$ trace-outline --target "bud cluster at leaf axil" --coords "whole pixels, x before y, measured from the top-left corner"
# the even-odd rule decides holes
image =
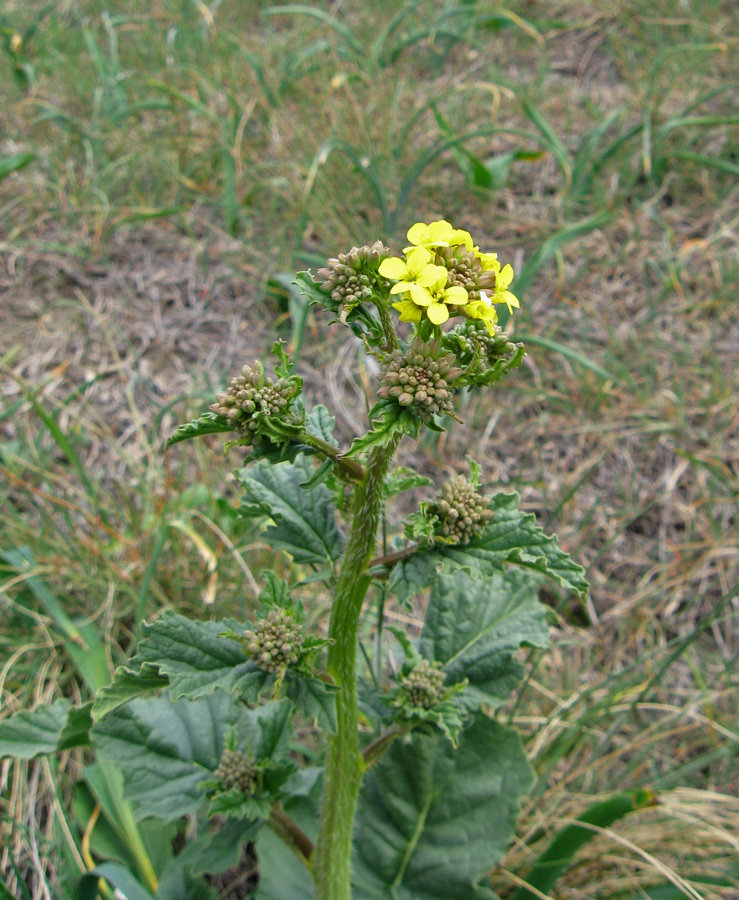
[[[382,263],[391,253],[379,240],[370,246],[354,247],[346,253],[340,253],[337,258],[328,258],[327,265],[317,271],[317,278],[323,281],[321,286],[323,290],[330,292],[332,299],[345,307],[350,307],[364,300],[371,300],[377,292],[378,281],[385,287],[388,283],[379,277],[377,271]]]
[[[291,613],[283,609],[271,609],[267,616],[256,623],[253,631],[244,631],[243,636],[246,641],[247,653],[260,668],[269,672],[276,672],[299,661],[304,641],[303,630]]]
[[[455,358],[452,353],[442,353],[440,341],[434,340],[427,344],[416,338],[407,351],[397,350],[383,356],[383,368],[379,376],[380,385],[378,396],[384,399],[395,398],[400,405],[411,407],[426,421],[433,415],[454,415],[452,400],[453,389],[452,383],[462,370],[454,366]]]
[[[259,361],[252,366],[244,366],[240,375],[233,379],[229,388],[216,396],[216,402],[209,407],[212,412],[225,417],[245,436],[257,437],[256,433],[258,425],[256,416],[261,413],[270,416],[282,416],[289,411],[290,404],[300,391],[299,383],[292,379],[281,377],[275,380],[265,375],[264,368]]]
[[[438,495],[423,505],[425,514],[433,520],[433,538],[441,543],[468,544],[493,516],[493,512],[489,507],[489,499],[479,494],[476,485],[460,474],[443,484]]]
[[[255,761],[241,751],[225,749],[219,764],[214,773],[214,780],[218,782],[223,791],[228,791],[236,789],[245,796],[251,796],[256,793],[258,786],[258,770]]]
[[[432,708],[444,699],[446,692],[444,685],[445,675],[438,663],[432,663],[426,659],[421,659],[400,682],[394,702],[395,706],[414,707],[428,710]]]

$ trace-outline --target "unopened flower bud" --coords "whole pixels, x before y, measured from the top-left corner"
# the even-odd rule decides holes
[[[210,410],[217,414],[228,418],[243,435],[256,437],[257,424],[256,415],[262,413],[271,416],[279,416],[288,411],[291,403],[299,391],[297,383],[285,378],[275,380],[265,375],[263,367],[258,361],[252,366],[244,366],[240,375],[233,379],[229,388],[216,396],[216,402],[210,405]]]
[[[223,791],[229,791],[235,788],[245,795],[250,796],[256,793],[258,784],[257,779],[257,769],[253,760],[241,751],[224,750],[218,767],[214,773],[214,777],[219,783]]]
[[[426,504],[426,512],[435,518],[434,535],[440,543],[466,544],[493,518],[493,512],[489,507],[489,499],[480,495],[474,484],[460,474],[441,486],[440,494]]]
[[[257,622],[253,631],[244,631],[243,636],[247,642],[246,646],[247,652],[254,662],[265,671],[274,672],[299,661],[304,639],[303,631],[290,613],[281,609],[272,609],[265,618]]]
[[[407,351],[396,350],[383,357],[383,369],[379,376],[380,385],[377,395],[384,399],[395,398],[401,406],[413,406],[424,421],[429,421],[433,415],[455,415],[452,400],[453,388],[451,384],[462,371],[454,366],[455,358],[452,353],[442,353],[440,341],[436,340],[426,344],[417,338]]]
[[[441,668],[439,663],[432,663],[426,659],[422,659],[399,684],[395,706],[418,707],[429,710],[443,699],[445,692],[444,685],[445,675]]]

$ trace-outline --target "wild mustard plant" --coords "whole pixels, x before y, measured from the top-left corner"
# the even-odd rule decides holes
[[[270,546],[293,557],[292,582],[267,571],[254,622],[194,621],[169,611],[146,626],[136,654],[94,701],[91,727],[78,739],[121,767],[129,796],[140,816],[172,821],[195,814],[201,831],[161,875],[164,886],[224,866],[224,842],[256,841],[260,875],[257,897],[326,900],[483,900],[494,896],[485,879],[512,836],[520,798],[532,783],[532,773],[516,731],[497,723],[494,714],[521,680],[520,647],[547,645],[547,610],[538,601],[539,582],[546,577],[579,594],[587,590],[582,571],[519,507],[516,493],[484,493],[479,464],[439,485],[381,550],[377,535],[386,505],[403,491],[429,486],[430,478],[392,464],[400,442],[458,420],[458,397],[463,390],[488,389],[520,364],[524,349],[497,326],[496,305],[517,306],[510,267],[476,245],[469,233],[441,221],[412,225],[403,255],[394,256],[379,242],[340,254],[316,274],[299,273],[297,283],[312,302],[352,331],[381,365],[367,431],[342,450],[333,435],[333,419],[325,406],[305,407],[301,381],[279,341],[275,346],[274,378],[260,361],[244,368],[201,418],[180,427],[169,443],[218,432],[233,434],[227,446],[247,448],[236,477],[243,491],[240,515],[268,523],[264,535]],[[390,628],[395,641],[371,659],[367,639],[384,627],[368,601],[391,592],[401,605],[429,591],[420,636]],[[332,601],[327,632],[318,631],[302,599],[317,582]],[[207,831],[207,818],[227,820],[219,832]],[[69,725],[67,712],[59,717],[59,742]]]

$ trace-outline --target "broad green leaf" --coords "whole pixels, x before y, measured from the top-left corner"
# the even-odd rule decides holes
[[[52,704],[39,706],[32,710],[23,710],[0,721],[0,758],[9,757],[28,760],[38,756],[89,744],[89,734],[92,723],[90,716],[91,703],[79,708],[72,708],[68,700],[60,700]]]
[[[254,900],[313,900],[314,896],[311,873],[294,852],[286,847],[285,843],[267,827],[260,832],[256,843],[259,871],[259,881]],[[316,789],[311,793],[307,791],[285,801],[284,808],[290,817],[312,841],[316,841],[319,818],[319,799],[320,793],[314,780],[312,784]]]
[[[313,476],[313,466],[308,456],[300,455],[293,464],[283,463],[273,466],[262,459],[250,468],[237,471],[236,475],[246,492],[238,510],[246,517],[269,517],[275,523],[264,532],[265,540],[275,549],[285,549],[298,563],[323,564],[337,560],[342,552],[344,539],[336,524],[335,511],[330,492],[324,485],[317,485],[309,491],[300,486]]]
[[[167,440],[165,449],[169,449],[173,445],[186,440],[210,434],[221,433],[234,433],[236,429],[227,417],[220,416],[212,412],[206,412],[196,419],[181,425],[177,429]]]
[[[474,577],[487,578],[496,573],[504,572],[510,563],[539,572],[551,578],[564,588],[582,596],[587,593],[588,585],[584,577],[584,570],[560,549],[556,537],[546,535],[536,523],[534,515],[522,512],[518,507],[519,497],[517,493],[506,494],[500,493],[493,497],[490,504],[495,514],[489,524],[469,544],[420,548],[416,554],[394,566],[390,574],[389,585],[401,602],[411,598],[433,582],[438,566],[441,572],[450,572],[461,567]]]
[[[484,883],[486,872],[500,860],[514,831],[520,798],[529,789],[534,777],[517,733],[479,714],[471,725],[462,732],[457,750],[442,737],[417,734],[395,742],[366,778],[361,791],[355,834],[354,877],[356,896],[365,900],[494,900],[495,895]]]
[[[305,678],[289,673],[286,678],[285,693],[304,717],[315,722],[325,730],[333,732],[336,728],[336,715],[335,694],[338,689],[333,685],[329,684],[318,678]]]
[[[199,834],[194,840],[190,841],[177,857],[178,864],[189,869],[193,875],[210,874],[217,874],[238,865],[245,844],[254,839],[262,825],[262,821],[248,821],[229,819],[218,829]]]
[[[116,893],[125,896],[127,900],[154,900],[152,894],[147,891],[127,869],[117,863],[109,862],[104,862],[82,876],[75,895],[75,900],[95,900],[99,895],[99,879],[103,879],[116,889]]]
[[[353,456],[379,446],[385,446],[398,434],[408,435],[417,439],[422,421],[413,415],[409,408],[403,407],[393,400],[381,400],[373,406],[369,413],[371,428],[364,436],[355,438],[346,456]]]
[[[136,809],[138,818],[154,816],[167,821],[198,811],[206,797],[201,783],[211,778],[231,737],[237,748],[248,750],[256,759],[284,754],[291,731],[288,701],[269,703],[252,710],[233,697],[220,691],[215,694],[198,700],[173,703],[166,697],[138,699],[112,712],[93,727],[93,743],[102,759],[114,761],[123,772],[127,795]]]
[[[135,698],[159,689],[167,687],[170,683],[170,679],[160,672],[157,665],[143,662],[140,667],[136,665],[123,667],[119,667],[116,671],[112,683],[99,691],[92,706],[93,717],[97,720],[103,717],[109,712]]]
[[[546,648],[548,641],[548,609],[538,601],[538,588],[542,578],[524,570],[511,569],[504,574],[495,574],[488,578],[473,579],[462,570],[446,575],[440,575],[433,581],[420,642],[421,654],[430,660],[442,663],[449,686],[468,679],[468,686],[454,698],[458,706],[469,711],[483,704],[498,706],[505,702],[520,680],[523,669],[516,655],[523,644]]]

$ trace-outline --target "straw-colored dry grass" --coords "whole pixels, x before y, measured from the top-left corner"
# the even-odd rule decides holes
[[[234,496],[215,441],[161,453],[172,426],[194,413],[237,366],[264,354],[276,336],[295,337],[287,299],[265,291],[268,279],[379,235],[398,248],[409,223],[445,215],[523,271],[547,238],[602,211],[600,224],[557,246],[531,275],[514,331],[532,339],[524,366],[490,396],[464,398],[466,425],[407,449],[403,460],[432,475],[463,469],[466,452],[483,462],[486,481],[514,489],[588,572],[593,591],[584,609],[549,595],[559,615],[551,652],[531,657],[531,679],[507,712],[525,734],[539,780],[522,814],[517,842],[493,877],[501,896],[512,890],[551,834],[597,798],[631,786],[655,787],[661,804],[626,819],[587,845],[556,888],[558,898],[637,897],[650,885],[678,883],[687,897],[736,897],[739,853],[737,659],[739,655],[739,359],[736,14],[733,3],[513,3],[514,22],[500,31],[465,26],[458,7],[459,40],[433,32],[393,60],[358,56],[344,38],[308,16],[259,17],[260,4],[222,4],[209,19],[205,6],[132,3],[125,19],[104,18],[104,4],[69,0],[45,15],[21,55],[0,61],[3,123],[0,158],[32,149],[36,162],[0,182],[0,336],[5,408],[0,415],[3,548],[31,547],[40,573],[72,613],[95,621],[115,662],[131,650],[138,618],[170,606],[199,615],[245,612],[267,555],[258,534],[232,517]],[[1,863],[12,897],[68,897],[78,871],[67,799],[82,762],[74,753],[66,760],[0,767]],[[24,578],[7,570],[2,603],[0,699],[4,711],[81,692],[53,624],[23,592]],[[343,331],[308,317],[300,362],[309,397],[332,406],[344,441],[359,428],[374,370]],[[401,4],[334,4],[329,11],[363,43]],[[460,146],[484,160],[523,149],[495,191],[474,190]],[[9,0],[0,17],[8,37],[28,26],[44,5]],[[530,131],[538,140],[499,130],[454,145],[414,170],[436,141],[493,128]],[[397,27],[399,37],[454,6],[432,1]],[[550,135],[527,114],[523,99],[548,120]],[[67,442],[63,447],[38,410],[54,417]],[[586,141],[611,112],[614,120],[591,147]],[[569,188],[580,158],[581,190]]]

